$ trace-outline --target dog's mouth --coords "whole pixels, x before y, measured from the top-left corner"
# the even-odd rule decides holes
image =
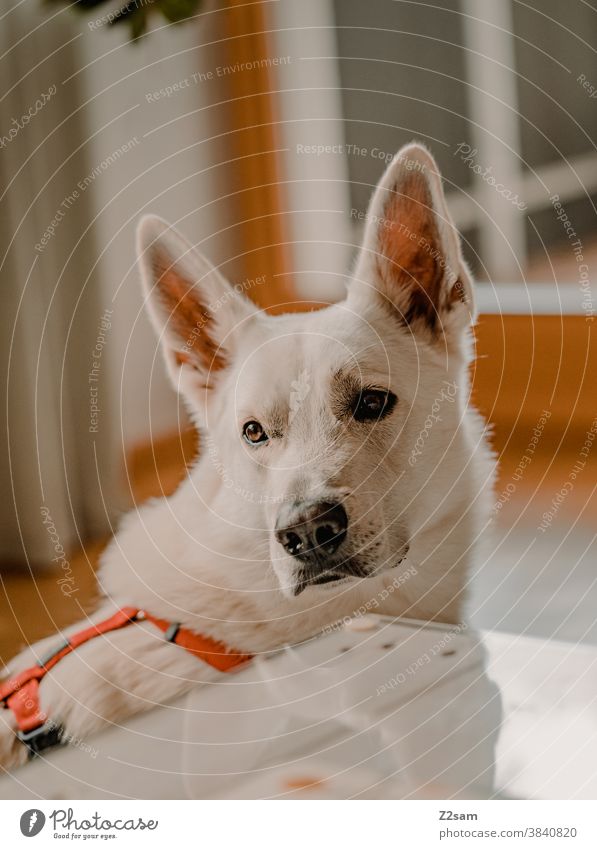
[[[322,576],[311,581],[311,584],[316,585],[325,584],[345,579],[349,576],[344,575],[334,574]]]
[[[330,564],[328,568],[321,571],[313,571],[308,568],[304,568],[298,571],[293,589],[294,596],[298,596],[306,589],[311,586],[335,585],[353,579],[362,579],[368,577],[370,570],[366,567],[351,559],[348,559],[334,564]]]
[[[408,554],[410,546],[408,542],[404,542],[395,555],[395,561],[388,565],[378,568],[368,563],[359,562],[356,558],[349,558],[331,565],[322,571],[315,572],[305,566],[296,573],[296,581],[292,589],[292,593],[296,597],[309,587],[318,587],[326,585],[337,585],[355,578],[361,580],[370,577],[375,577],[381,573],[396,568],[402,564]]]
[[[295,597],[299,595],[310,586],[319,586],[348,580],[351,577],[356,577],[343,574],[333,573],[329,573],[317,577],[300,579],[293,587],[293,594]]]

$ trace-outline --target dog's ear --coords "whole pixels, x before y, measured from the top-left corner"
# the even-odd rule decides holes
[[[249,299],[230,285],[223,276],[176,231],[163,220],[155,216],[144,216],[139,224],[137,231],[137,249],[146,306],[161,343],[169,375],[176,390],[193,400],[199,389],[211,388],[229,361],[238,328],[257,311]]]
[[[382,300],[400,320],[416,331],[422,330],[433,337],[469,326],[475,316],[473,287],[469,272],[462,258],[459,237],[446,206],[440,174],[432,155],[420,144],[410,144],[399,151],[386,170],[373,195],[366,218],[364,241],[355,271],[356,283],[372,285]]]

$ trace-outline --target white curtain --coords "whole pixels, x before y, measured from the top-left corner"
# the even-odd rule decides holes
[[[84,232],[90,218],[89,197],[80,195],[69,209],[67,205],[80,177],[87,173],[86,132],[82,119],[77,78],[69,80],[77,65],[77,31],[70,11],[36,2],[16,5],[0,25],[0,44],[3,56],[0,62],[0,177],[2,184],[0,231],[1,330],[0,373],[2,399],[0,469],[3,503],[0,513],[0,563],[6,565],[59,566],[61,555],[83,540],[104,531],[110,522],[102,500],[113,504],[111,466],[105,462],[111,439],[106,408],[98,433],[89,432],[90,402],[88,379],[90,356],[101,310],[94,276],[88,277],[89,262],[84,258],[95,253],[92,231]],[[98,478],[95,463],[105,470]]]

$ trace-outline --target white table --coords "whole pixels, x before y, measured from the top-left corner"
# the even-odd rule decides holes
[[[215,684],[198,688],[183,699],[89,739],[86,746],[61,748],[0,779],[0,798],[365,798],[597,798],[597,649],[494,632],[479,634],[468,630],[367,616],[301,645],[255,661]]]

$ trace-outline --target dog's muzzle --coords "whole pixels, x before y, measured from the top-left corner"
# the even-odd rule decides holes
[[[349,567],[344,549],[348,534],[348,517],[344,506],[339,502],[318,501],[295,504],[279,518],[275,530],[276,539],[288,554],[297,562],[297,580],[292,592],[297,595],[309,585],[333,582],[355,574]]]

